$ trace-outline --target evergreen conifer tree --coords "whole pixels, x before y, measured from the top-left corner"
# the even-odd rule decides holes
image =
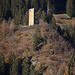
[[[16,57],[14,53],[11,53],[9,57],[9,72],[11,75],[12,71],[12,67],[15,61]]]
[[[25,0],[26,10],[28,10],[31,6],[31,0]]]
[[[35,8],[35,11],[39,10],[38,9],[38,4],[37,0],[31,0],[31,8]]]
[[[29,75],[30,73],[30,59],[27,57],[26,56],[23,60],[22,65],[22,75]]]
[[[40,72],[35,70],[33,65],[31,65],[30,70],[30,75],[41,75]]]
[[[54,0],[46,0],[47,4],[48,4],[47,7],[47,15],[46,20],[49,24],[51,20],[53,16],[53,15],[55,12],[55,5]]]
[[[39,19],[41,18],[42,11],[40,7],[36,14],[35,19],[35,23],[39,23]]]
[[[13,61],[12,70],[12,75],[18,75],[18,59],[15,59],[14,63]]]
[[[3,54],[0,54],[0,75],[4,75],[4,71],[5,67],[4,57]]]
[[[66,13],[71,17],[75,16],[75,0],[67,0],[66,7]]]
[[[44,10],[46,13],[47,7],[46,0],[41,0],[40,3],[42,11]]]
[[[40,29],[37,29],[33,37],[33,50],[37,51],[39,47],[37,46],[42,42],[42,38]]]
[[[40,17],[42,13],[42,11],[40,7],[36,14],[37,19],[40,19]]]
[[[46,15],[45,11],[42,11],[41,17],[44,21],[46,19]]]
[[[2,16],[2,0],[0,0],[0,19]]]
[[[29,11],[26,11],[26,13],[23,17],[23,23],[24,25],[28,25],[29,21]]]

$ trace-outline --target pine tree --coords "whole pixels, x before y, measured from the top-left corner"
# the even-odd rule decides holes
[[[49,9],[49,12],[47,14],[46,20],[49,24],[53,16],[53,12]]]
[[[12,67],[12,72],[11,70],[12,74],[13,75],[18,75],[18,59],[14,59],[16,60],[14,61]]]
[[[0,16],[7,19],[6,17],[8,12],[10,8],[10,0],[0,0],[0,9],[1,13],[0,11]],[[9,18],[9,15],[8,16]]]
[[[5,15],[5,8],[6,4],[5,6],[6,2],[7,1],[3,0],[2,3],[2,17],[6,16]]]
[[[57,32],[57,28],[58,28],[56,24],[55,19],[56,18],[52,17],[52,23],[51,24],[52,28],[56,30]]]
[[[42,17],[40,17],[42,13],[42,11],[40,7],[36,14],[35,19],[35,23],[38,23],[40,18]]]
[[[41,0],[40,3],[42,11],[44,8],[44,0]]]
[[[34,51],[38,51],[39,46],[38,45],[42,42],[42,38],[41,34],[40,29],[37,29],[34,35],[33,36],[33,49]]]
[[[18,25],[23,23],[23,15],[24,15],[26,11],[25,12],[26,7],[25,6],[25,2],[21,0],[17,0],[15,1],[11,0],[11,10],[14,20],[14,22]]]
[[[31,8],[35,8],[35,11],[39,10],[38,9],[38,4],[37,0],[31,0]]]
[[[28,10],[31,6],[31,0],[25,0],[26,10]]]
[[[75,73],[74,69],[75,71],[74,67],[75,69],[75,54],[73,54],[69,62],[68,67],[69,68],[68,75],[74,75]]]
[[[53,16],[53,15],[55,12],[55,5],[54,0],[46,0],[47,4],[48,4],[47,7],[47,15],[46,20],[49,24],[51,20]]]
[[[14,17],[17,10],[18,5],[18,1],[17,0],[15,1],[16,0],[11,0],[11,8],[12,16]]]
[[[30,75],[35,75],[34,70],[35,72],[33,65],[31,65],[30,68]]]
[[[3,34],[3,39],[4,39],[6,32],[6,28],[7,30],[6,26],[7,24],[6,20],[3,20],[2,24],[1,25],[2,29],[1,27],[1,30]]]
[[[2,0],[0,0],[0,19],[2,16]]]
[[[42,11],[44,10],[46,13],[47,7],[47,5],[45,0],[41,0],[40,3]]]
[[[38,38],[37,41],[38,39],[38,44],[42,42],[42,38],[40,29],[38,28],[37,27],[36,32]]]
[[[17,10],[14,17],[14,21],[16,25],[22,24],[22,16],[21,9],[20,6],[18,12]],[[19,15],[19,16],[18,17],[18,15]]]
[[[40,72],[35,70],[33,65],[31,65],[30,68],[30,75],[41,75]]]
[[[28,10],[23,18],[23,23],[24,25],[28,25],[29,21],[29,12]]]
[[[46,15],[45,11],[42,11],[41,17],[44,21],[46,19]]]
[[[67,0],[66,7],[66,13],[71,17],[75,16],[75,0]]]
[[[7,21],[9,19],[10,15],[9,11],[10,13],[10,0],[5,0],[5,16],[4,17]],[[8,15],[8,13],[9,13],[9,14]]]
[[[36,51],[38,50],[38,39],[37,41],[38,38],[36,32],[33,37],[33,50]]]
[[[4,57],[3,54],[0,54],[0,75],[4,75],[4,71],[5,67]]]
[[[29,75],[30,71],[30,59],[27,57],[26,56],[23,60],[22,65],[22,75]]]
[[[40,1],[42,0],[37,0],[38,4],[38,9],[41,8]]]
[[[15,61],[16,57],[14,53],[11,53],[9,57],[9,72],[11,75],[12,71],[12,67]]]
[[[22,24],[22,9],[23,5],[21,4],[23,4],[22,0],[18,0],[18,9],[17,7],[18,10],[16,16],[17,14],[16,19],[17,23],[16,21],[17,24]],[[19,15],[19,16],[18,17],[18,15]]]
[[[26,8],[27,10],[28,8],[28,6],[29,0],[25,0]]]

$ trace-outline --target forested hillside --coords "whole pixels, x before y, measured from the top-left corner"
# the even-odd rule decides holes
[[[36,0],[0,0],[0,75],[75,75],[75,0]],[[29,9],[31,8],[35,8],[35,25],[31,26],[26,26],[24,25],[28,25],[29,17]],[[39,22],[40,18],[43,22]]]
[[[34,8],[35,8],[36,15],[36,19],[40,18],[40,17],[37,17],[41,15],[41,18],[44,18],[43,17],[41,14],[42,14],[46,15],[47,9],[47,2],[49,1],[45,0],[0,0],[0,18],[3,18],[1,19],[6,18],[4,19],[9,20],[10,16],[12,18],[14,18],[16,24],[29,24],[26,22],[26,18],[28,21],[28,12],[29,10],[27,9]],[[49,3],[49,8],[50,6],[53,12],[54,10],[54,1],[52,1],[50,0]]]
[[[3,19],[10,20],[10,18],[14,18],[15,22],[17,25],[20,24],[26,24],[24,25],[28,24],[28,9],[33,8],[35,8],[35,20],[37,24],[39,19],[39,18],[43,19],[48,22],[49,22],[52,16],[52,14],[57,13],[66,13],[67,12],[68,14],[69,15],[70,13],[71,12],[68,13],[68,9],[71,4],[72,6],[72,12],[71,13],[74,12],[75,12],[75,5],[74,0],[70,1],[72,0],[66,0],[68,1],[64,0],[59,1],[61,0],[0,0],[0,21]],[[75,16],[75,13],[72,13],[74,14],[69,16],[71,16]],[[67,8],[66,7],[67,4]],[[66,12],[66,8],[67,10]]]
[[[0,53],[3,53],[1,54],[0,55],[0,74],[3,75],[26,75],[24,74],[29,75],[49,75],[53,74],[52,75],[56,74],[58,75],[62,75],[66,73],[70,74],[69,73],[69,72],[75,74],[73,73],[74,71],[74,67],[75,63],[74,65],[75,60],[74,53],[74,48],[72,47],[70,42],[65,40],[62,36],[60,36],[58,32],[53,29],[49,24],[45,23],[40,25],[36,25],[32,27],[28,27],[28,29],[27,30],[23,29],[22,31],[22,29],[18,29],[18,30],[14,32],[14,25],[13,27],[13,28],[9,27],[9,25],[6,21],[4,21],[1,26],[0,32]],[[5,25],[3,24],[8,25],[5,30],[4,32],[3,29],[2,25]],[[11,26],[15,24],[14,23],[12,19],[12,23],[10,25]],[[65,73],[66,66],[69,69]],[[73,67],[71,66],[72,64],[73,66]],[[70,69],[72,68],[73,70]]]

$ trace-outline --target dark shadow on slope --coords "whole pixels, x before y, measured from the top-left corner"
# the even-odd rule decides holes
[[[55,0],[55,5],[56,13],[62,14],[60,13],[66,13],[66,1],[68,0],[60,0],[62,1],[59,0]]]
[[[11,17],[12,18],[13,17],[11,12],[12,11],[8,10],[4,18],[7,20]]]

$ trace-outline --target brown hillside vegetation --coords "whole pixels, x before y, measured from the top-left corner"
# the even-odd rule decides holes
[[[53,16],[55,19],[56,24],[60,26],[62,30],[65,24],[66,27],[66,25],[70,26],[69,25],[75,26],[75,17],[72,18],[72,19],[66,14],[54,14]]]
[[[1,28],[0,31],[0,54],[1,52],[5,55],[6,61],[7,62],[8,62],[8,58],[10,53],[13,51],[19,59],[20,58],[24,58],[26,56],[30,56],[32,57],[31,61],[33,65],[34,65],[36,70],[39,70],[40,65],[44,66],[42,67],[44,68],[40,71],[43,72],[43,75],[63,75],[65,71],[66,66],[67,66],[72,55],[74,50],[71,46],[71,45],[68,41],[64,40],[62,36],[58,35],[60,34],[58,33],[50,27],[50,25],[46,23],[43,24],[39,25],[37,25],[32,27],[28,27],[28,29],[24,29],[24,28],[20,30],[19,29],[11,35],[10,36],[9,30],[10,30],[8,27],[8,31],[9,32],[5,33],[9,35],[4,36],[6,38],[3,38],[3,35]],[[43,43],[42,41],[39,45],[41,46],[38,51],[34,51],[33,48],[33,36],[37,28],[39,28],[41,30],[41,34],[43,38]],[[8,24],[6,23],[5,23],[6,25]]]

